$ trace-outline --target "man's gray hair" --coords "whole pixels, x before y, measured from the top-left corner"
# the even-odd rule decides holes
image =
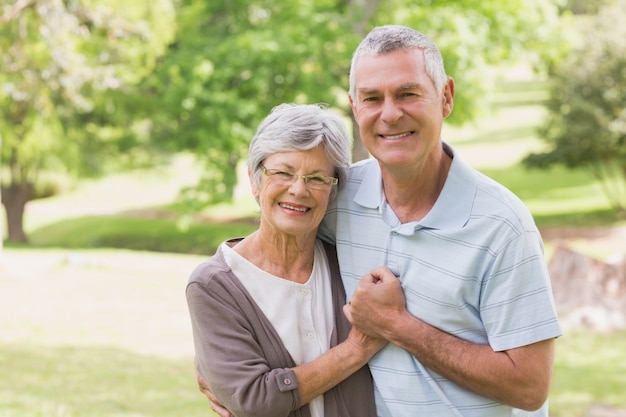
[[[360,56],[364,54],[383,55],[396,50],[421,49],[424,53],[426,72],[432,80],[438,93],[441,93],[448,79],[445,70],[442,56],[438,48],[433,41],[423,34],[405,26],[397,25],[387,25],[376,27],[370,31],[367,36],[363,39],[355,51],[352,57],[349,80],[349,93],[351,98],[355,101],[355,70],[356,64]]]
[[[333,175],[338,179],[338,186],[333,188],[331,192],[331,199],[335,197],[338,190],[345,184],[348,174],[350,162],[350,138],[347,132],[346,124],[342,117],[323,104],[289,104],[285,103],[274,107],[270,113],[260,124],[249,146],[248,166],[255,184],[260,186],[262,171],[261,165],[267,157],[276,153],[309,150],[322,145],[334,169]]]

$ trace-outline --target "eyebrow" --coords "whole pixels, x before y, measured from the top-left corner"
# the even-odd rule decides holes
[[[404,91],[416,89],[422,89],[423,85],[419,83],[411,82],[403,84],[398,87],[394,89],[394,92]],[[380,92],[380,89],[366,87],[356,88],[356,91],[361,94],[375,94]]]
[[[400,91],[417,89],[421,89],[423,88],[423,84],[419,83],[411,82],[410,83],[406,83],[401,85],[400,87],[396,89],[396,91]]]
[[[295,168],[287,162],[279,162],[275,164],[279,167],[273,167],[269,169],[278,169],[286,171],[290,171],[288,172],[293,173],[295,172]],[[327,176],[327,175],[323,169],[316,169],[312,171],[311,171],[307,174],[304,175],[320,175]]]

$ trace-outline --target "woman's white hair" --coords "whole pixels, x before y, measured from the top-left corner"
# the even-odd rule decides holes
[[[348,175],[350,160],[350,141],[344,120],[336,113],[323,104],[286,104],[274,107],[270,113],[260,124],[249,146],[248,167],[252,174],[252,178],[256,186],[260,186],[262,171],[261,165],[268,156],[280,152],[302,151],[309,150],[322,145],[334,169],[333,175],[338,179],[338,186],[333,188],[331,192],[331,199],[335,197],[338,190],[344,185]]]

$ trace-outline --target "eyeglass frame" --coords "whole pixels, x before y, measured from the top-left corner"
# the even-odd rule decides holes
[[[306,187],[319,190],[328,190],[332,188],[332,186],[338,184],[338,178],[330,176],[320,175],[300,175],[291,173],[281,169],[274,169],[266,168],[262,163],[260,167],[264,175],[268,176],[270,178],[274,177],[280,174],[284,174],[289,175],[289,179],[282,177],[276,177],[276,180],[283,182],[286,185],[293,185],[300,177],[304,182]],[[315,178],[323,179],[321,182],[311,183],[309,181]],[[325,182],[326,180],[330,180],[330,182]]]

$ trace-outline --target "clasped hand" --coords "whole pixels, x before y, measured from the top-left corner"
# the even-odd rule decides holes
[[[404,294],[399,280],[388,268],[383,266],[374,270],[362,278],[348,304],[344,306],[344,314],[356,329],[371,337],[388,339],[392,332],[391,327],[398,317],[406,312],[406,304]]]

